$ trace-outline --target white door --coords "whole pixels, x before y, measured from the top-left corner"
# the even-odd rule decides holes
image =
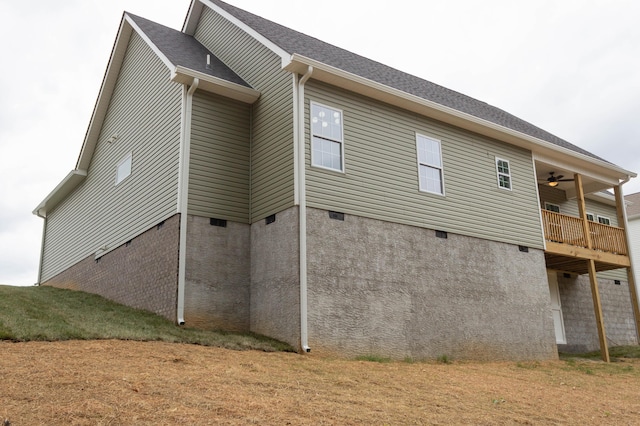
[[[566,339],[560,299],[557,275],[557,271],[548,271],[548,280],[550,293],[551,305],[553,317],[556,339],[556,344],[566,344]]]

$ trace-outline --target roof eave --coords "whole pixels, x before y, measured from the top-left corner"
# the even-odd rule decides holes
[[[537,155],[561,159],[568,163],[581,163],[595,169],[601,174],[609,177],[611,182],[637,176],[637,174],[602,160],[597,159],[522,133],[443,105],[428,100],[345,71],[316,60],[294,53],[283,67],[287,71],[300,74],[305,73],[310,65],[314,68],[312,78],[394,105],[449,124],[529,150]]]
[[[188,85],[192,84],[194,78],[199,78],[199,84],[198,89],[213,93],[240,101],[249,104],[253,104],[260,96],[260,92],[252,88],[235,83],[197,71],[180,66],[176,66],[171,76],[171,80],[175,82]]]
[[[54,207],[63,199],[68,195],[86,178],[87,174],[86,170],[73,170],[67,174],[67,175],[51,192],[33,211],[34,214],[45,219],[48,211]]]

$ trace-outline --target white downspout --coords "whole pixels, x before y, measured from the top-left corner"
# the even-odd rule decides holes
[[[306,185],[305,144],[304,85],[311,76],[313,72],[313,67],[309,66],[307,71],[299,80],[297,86],[297,98],[296,102],[297,114],[297,128],[296,137],[298,173],[297,198],[299,202],[299,271],[300,275],[299,279],[300,283],[300,333],[301,347],[304,352],[312,351],[308,344],[308,334],[307,317],[308,313],[307,300],[307,257],[306,194]]]
[[[46,214],[41,216],[39,212],[38,215],[43,218],[43,229],[42,234],[41,247],[39,263],[37,280],[36,285],[41,285],[42,281],[42,275],[44,255],[46,237],[47,223],[47,219]]]
[[[184,317],[184,305],[186,273],[187,222],[189,169],[191,130],[192,106],[193,95],[199,84],[199,78],[194,78],[192,84],[185,93],[186,86],[183,90],[183,107],[180,156],[179,173],[178,204],[178,213],[180,213],[179,257],[178,274],[177,315],[177,322],[180,326],[185,324]]]
[[[628,175],[625,180],[624,180],[619,184],[618,188],[622,202],[622,215],[624,222],[623,224],[625,232],[625,237],[627,244],[628,255],[631,262],[633,262],[633,256],[632,245],[629,236],[629,230],[628,219],[626,211],[626,207],[624,197],[623,185],[629,182],[632,177]],[[636,269],[632,263],[632,270],[634,282],[637,286],[638,280],[638,273]],[[640,295],[637,295],[638,299],[638,303],[640,303]],[[640,330],[637,331],[640,332]]]

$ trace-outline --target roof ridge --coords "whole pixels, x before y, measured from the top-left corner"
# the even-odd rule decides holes
[[[264,18],[220,0],[208,0],[236,18],[291,55],[296,53],[364,78],[459,111],[501,126],[553,144],[561,147],[612,164],[606,160],[498,107],[465,94],[366,57]]]

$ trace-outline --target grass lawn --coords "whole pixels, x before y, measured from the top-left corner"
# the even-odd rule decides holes
[[[10,340],[15,342],[77,340],[114,339],[144,341],[158,341],[195,344],[240,350],[251,349],[266,351],[293,351],[290,346],[278,341],[254,334],[207,331],[178,326],[163,317],[142,310],[130,308],[96,295],[78,291],[59,289],[47,286],[37,287],[16,287],[0,285],[0,340]]]

